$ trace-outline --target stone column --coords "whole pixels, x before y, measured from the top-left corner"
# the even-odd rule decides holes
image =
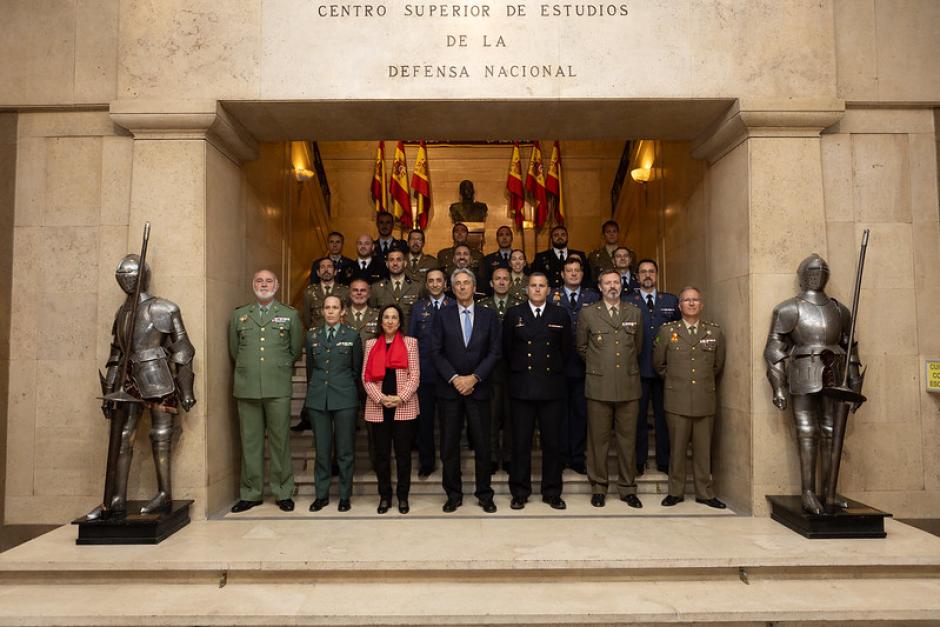
[[[722,379],[714,472],[720,493],[736,510],[766,514],[765,494],[793,492],[800,485],[791,412],[780,412],[773,407],[762,354],[773,305],[797,291],[796,270],[800,261],[812,251],[827,256],[826,223],[823,190],[820,132],[841,118],[845,105],[838,100],[786,101],[740,100],[697,143],[693,156],[707,160],[710,166],[707,177],[709,228],[707,237],[710,292],[707,310],[723,327],[728,344],[727,365]]]
[[[153,224],[148,260],[153,270],[153,293],[179,303],[196,352],[194,365],[197,406],[178,420],[183,432],[174,448],[174,498],[195,498],[194,517],[203,517],[218,510],[237,494],[238,459],[238,427],[231,395],[231,369],[227,346],[227,323],[230,310],[243,302],[247,288],[245,273],[245,223],[238,208],[241,180],[240,163],[257,157],[256,141],[214,101],[119,101],[111,105],[111,120],[133,133],[133,164],[127,248],[136,250],[145,220]],[[152,481],[150,469],[140,468],[141,484]]]

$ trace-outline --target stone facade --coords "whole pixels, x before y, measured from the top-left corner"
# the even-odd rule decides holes
[[[117,258],[137,246],[142,222],[153,221],[154,290],[181,303],[196,349],[197,407],[183,419],[174,478],[179,495],[197,498],[197,516],[212,515],[236,496],[237,434],[224,336],[226,313],[247,298],[250,273],[262,265],[278,270],[292,299],[330,227],[366,228],[366,208],[339,183],[328,216],[315,181],[293,181],[289,139],[368,141],[397,138],[511,139],[517,136],[598,142],[596,164],[582,165],[572,184],[595,201],[572,206],[574,244],[594,247],[615,154],[609,143],[626,138],[656,138],[652,182],[626,187],[617,215],[628,227],[627,244],[662,261],[667,289],[698,282],[706,291],[708,311],[722,324],[729,342],[717,447],[719,491],[740,511],[765,512],[763,494],[793,489],[797,471],[789,417],[773,409],[760,355],[772,305],[794,291],[796,263],[812,249],[830,258],[835,296],[849,300],[859,232],[873,229],[859,331],[871,400],[850,422],[842,485],[847,495],[905,516],[940,516],[939,398],[923,393],[923,359],[940,355],[930,317],[940,304],[940,288],[929,270],[940,262],[936,113],[940,81],[932,61],[940,56],[940,4],[929,0],[745,0],[625,2],[629,14],[595,19],[542,17],[535,2],[526,18],[505,16],[505,4],[493,3],[491,18],[409,18],[400,3],[385,3],[387,19],[322,18],[316,4],[298,0],[168,0],[9,0],[0,33],[0,337],[0,462],[6,454],[2,501],[6,522],[61,522],[89,508],[98,496],[104,462],[105,425],[94,399],[113,312],[121,300],[111,275]],[[573,68],[565,77],[487,78],[480,68],[509,62]],[[430,64],[474,67],[469,78],[400,78],[387,68]],[[148,447],[139,447],[133,475],[139,493],[149,492]],[[496,216],[505,210],[499,187],[478,181],[478,195]],[[453,201],[447,177],[435,183],[435,208]],[[506,49],[483,47],[482,33],[505,37]],[[447,45],[446,35],[471,34],[467,48]],[[402,42],[391,52],[376,53],[374,42]]]

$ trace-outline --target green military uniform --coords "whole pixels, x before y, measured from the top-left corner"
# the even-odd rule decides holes
[[[380,310],[368,306],[361,312],[356,312],[351,306],[346,308],[345,316],[343,322],[358,332],[364,347],[367,340],[375,338],[379,327],[378,315]]]
[[[384,279],[372,286],[369,304],[380,311],[384,307],[391,304],[396,304],[401,308],[403,315],[401,326],[403,332],[408,329],[408,322],[413,305],[425,295],[425,285],[404,276],[400,279],[400,287],[396,290],[394,278]]]
[[[524,303],[527,299],[526,289],[528,284],[528,278],[526,274],[519,277],[515,277],[511,273],[510,278],[510,286],[509,295]]]
[[[614,266],[611,254],[605,245],[589,253],[587,262],[591,273],[590,281],[594,282],[598,281],[601,270],[612,269]]]
[[[436,257],[426,254],[422,254],[420,259],[414,259],[409,252],[406,256],[405,273],[411,280],[425,286],[426,276],[428,271],[441,268]]]
[[[259,303],[253,303],[235,309],[230,322],[229,339],[230,353],[235,362],[233,391],[238,407],[242,448],[242,460],[240,498],[247,501],[261,501],[263,490],[264,443],[266,432],[270,456],[269,479],[271,490],[277,500],[292,498],[294,485],[289,446],[290,405],[292,392],[293,364],[300,355],[303,343],[303,329],[298,311],[274,299],[263,312]]]
[[[339,297],[342,301],[344,305],[348,302],[349,292],[349,287],[334,281],[333,285],[327,288],[319,284],[311,284],[305,289],[304,296],[304,308],[303,315],[304,323],[307,328],[314,328],[323,325],[322,309],[325,298],[331,295]]]
[[[693,471],[697,499],[711,499],[715,497],[711,475],[710,454],[716,404],[716,380],[723,367],[725,352],[723,336],[717,324],[701,320],[695,326],[695,334],[691,333],[685,321],[679,320],[661,326],[654,345],[653,367],[664,380],[664,402],[670,436],[669,496],[679,497],[683,495],[686,476],[686,452],[690,439],[692,443]]]
[[[440,266],[444,271],[449,282],[451,275],[456,268],[453,260],[455,247],[451,246],[438,252],[437,259]],[[480,250],[470,247],[471,260],[470,265],[470,269],[479,277],[481,268],[483,263],[484,255]]]
[[[636,435],[638,404],[642,391],[638,359],[643,346],[643,322],[641,310],[629,303],[619,302],[611,309],[603,300],[582,308],[576,329],[576,348],[585,363],[585,396],[587,400],[587,460],[588,474],[594,494],[607,494],[609,484],[607,458],[613,429],[618,461],[618,480],[617,487],[620,497],[636,493]]]
[[[331,476],[332,445],[335,436],[337,463],[339,467],[339,499],[349,499],[351,495],[355,452],[355,425],[360,404],[359,383],[362,370],[363,344],[357,330],[341,323],[333,327],[321,326],[307,331],[306,360],[308,382],[305,405],[309,412],[315,438],[316,455],[315,476],[316,499],[328,499]]]

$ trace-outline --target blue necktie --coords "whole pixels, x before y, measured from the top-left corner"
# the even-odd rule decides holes
[[[465,346],[468,346],[469,344],[472,333],[472,323],[469,309],[464,309],[462,313],[464,314],[463,332],[464,336]]]

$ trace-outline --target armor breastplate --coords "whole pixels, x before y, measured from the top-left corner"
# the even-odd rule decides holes
[[[842,320],[839,308],[835,301],[829,299],[825,304],[816,304],[799,298],[798,302],[798,320],[795,328],[791,331],[790,336],[793,346],[790,352],[791,358],[803,355],[817,355],[827,350],[838,355],[845,354],[840,344],[842,336]]]
[[[126,335],[124,331],[128,325],[130,314],[130,307],[126,304],[119,309],[116,328],[118,332],[118,343],[122,350],[130,353],[130,374],[142,398],[151,399],[163,397],[175,391],[175,382],[168,366],[167,353],[163,345],[166,335],[155,327],[150,308],[158,299],[150,298],[139,304],[132,337],[132,345],[128,352],[128,347],[124,346]]]

